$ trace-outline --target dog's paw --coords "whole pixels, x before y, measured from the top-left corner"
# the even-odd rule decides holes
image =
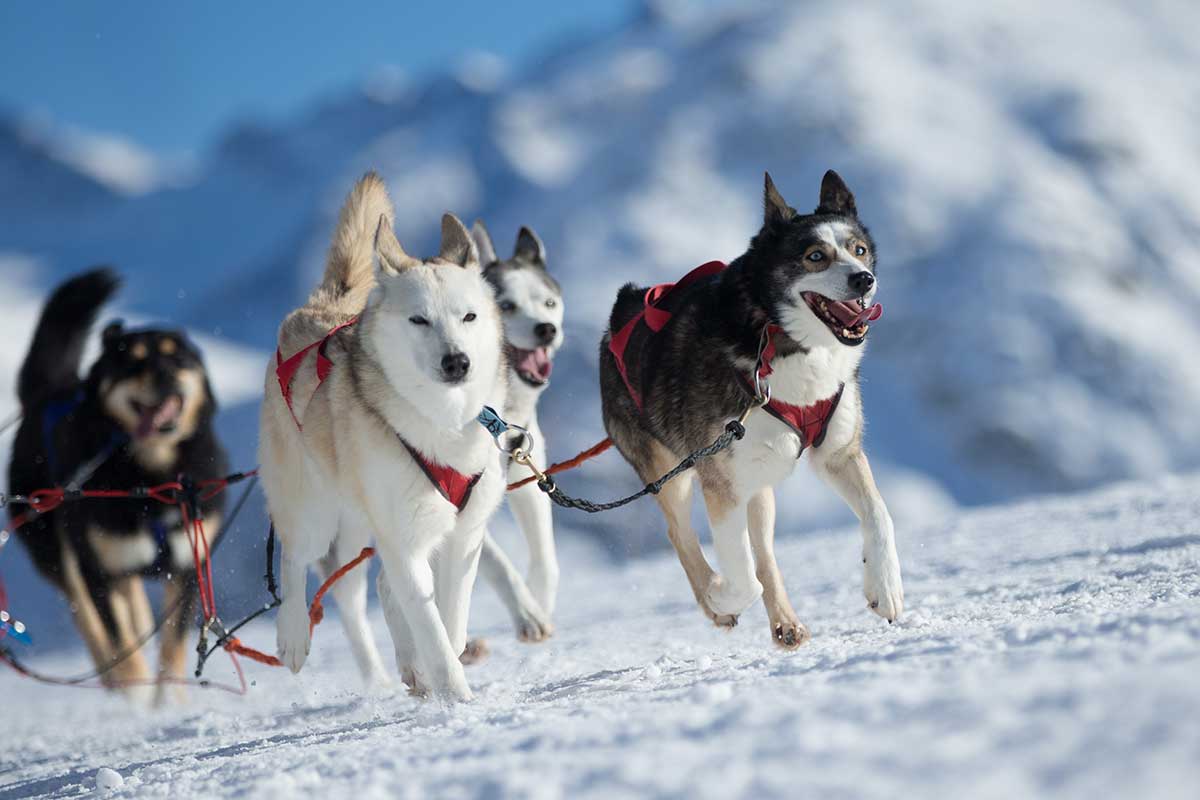
[[[741,586],[737,586],[719,575],[713,574],[705,594],[705,604],[714,616],[732,616],[736,622],[736,617],[746,610],[762,594],[762,585],[756,578]]]
[[[772,638],[776,645],[786,650],[796,649],[808,641],[811,636],[806,626],[793,616],[770,620]]]
[[[710,618],[716,627],[721,628],[731,629],[737,626],[739,621],[739,616],[735,614],[717,614],[709,612]]]
[[[459,657],[460,662],[465,666],[471,666],[482,662],[489,656],[490,650],[485,639],[481,638],[469,639],[463,651]]]
[[[875,548],[864,555],[864,593],[870,610],[892,623],[902,614],[904,596],[899,563],[894,544],[885,547]]]
[[[474,698],[467,682],[465,672],[461,663],[456,659],[423,682],[421,676],[416,676],[416,685],[421,686],[424,682],[427,697],[433,697],[447,703],[469,702]]]
[[[514,622],[518,639],[523,642],[530,643],[538,643],[550,637],[554,631],[554,627],[547,614],[539,607],[531,605],[526,605],[518,609],[514,617]]]
[[[277,653],[281,662],[294,673],[298,673],[302,667],[309,652],[311,641],[309,621],[307,611],[302,604],[290,604],[285,601],[280,607],[277,617]]]

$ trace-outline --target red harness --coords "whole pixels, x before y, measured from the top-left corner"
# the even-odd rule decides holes
[[[646,291],[643,309],[610,337],[609,350],[613,356],[618,370],[636,406],[642,411],[643,401],[640,392],[631,379],[624,356],[632,336],[639,323],[644,323],[652,333],[659,333],[673,317],[672,312],[659,306],[674,291],[721,272],[728,266],[721,261],[710,261],[694,269],[677,282],[656,285]],[[840,385],[835,395],[806,406],[796,406],[777,400],[770,400],[764,407],[767,412],[791,428],[801,438],[801,453],[806,448],[819,446],[824,440],[830,420],[837,407],[845,387]],[[771,363],[776,354],[774,336],[782,330],[776,324],[768,324],[765,333],[766,338],[757,372],[760,379],[773,373]],[[744,377],[742,382],[753,384]]]
[[[303,429],[293,407],[293,396],[291,384],[305,357],[312,349],[317,348],[316,370],[317,380],[314,394],[329,376],[334,363],[326,356],[326,346],[330,339],[341,330],[352,326],[358,321],[356,317],[333,328],[319,341],[308,345],[285,360],[278,348],[276,373],[281,392],[298,430]],[[483,473],[467,476],[453,469],[430,460],[410,444],[397,432],[397,437],[438,492],[461,512],[468,503],[472,490],[481,477]]]

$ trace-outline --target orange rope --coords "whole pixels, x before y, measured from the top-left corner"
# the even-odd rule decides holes
[[[583,463],[607,451],[613,444],[611,438],[606,438],[572,458],[552,465],[543,472],[547,475],[552,475],[578,467]],[[536,480],[536,476],[531,476],[506,486],[508,492],[522,487]]]
[[[309,609],[310,633],[324,619],[323,597],[332,587],[339,580],[349,572],[374,555],[376,551],[371,547],[365,547],[356,557],[336,570],[319,588],[315,594]],[[259,663],[270,666],[282,666],[282,662],[276,657],[247,646],[234,636],[223,644],[224,649],[231,653],[244,656]]]

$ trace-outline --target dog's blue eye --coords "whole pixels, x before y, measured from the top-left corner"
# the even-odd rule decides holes
[[[477,316],[474,312],[470,312],[464,316],[463,321],[467,323],[472,322],[476,320]]]
[[[807,257],[809,261],[815,262],[819,262],[825,259],[825,254],[821,251],[814,251]]]
[[[858,245],[855,250],[855,254],[858,256],[862,256],[866,254],[866,248],[861,245]]]
[[[552,299],[545,300],[545,306],[548,308],[554,308],[557,304],[556,300]]]
[[[427,326],[429,323],[427,319],[421,316],[413,316],[409,318],[410,323],[420,326]]]

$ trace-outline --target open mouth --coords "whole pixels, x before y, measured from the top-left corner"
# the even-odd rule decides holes
[[[183,406],[183,397],[178,394],[172,394],[157,405],[146,404],[136,400],[130,400],[131,407],[138,419],[134,434],[135,438],[141,439],[151,435],[169,434],[176,430]]]
[[[520,378],[529,385],[537,387],[543,386],[549,381],[553,367],[547,347],[540,347],[530,350],[520,349],[510,344],[508,347],[510,362]]]
[[[867,306],[862,298],[849,301],[835,301],[814,292],[804,292],[802,296],[812,311],[830,330],[841,343],[852,346],[861,344],[866,339],[869,323],[879,318],[883,308],[877,303]]]

